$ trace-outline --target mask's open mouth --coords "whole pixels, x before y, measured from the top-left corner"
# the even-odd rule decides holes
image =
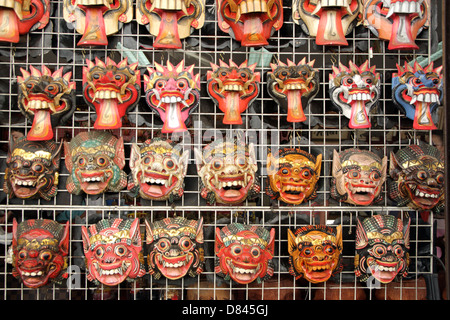
[[[409,184],[407,187],[408,192],[413,203],[424,210],[428,210],[434,208],[441,198],[442,194],[442,189],[434,188],[413,184]]]
[[[315,283],[327,281],[331,277],[333,270],[333,263],[329,261],[319,261],[315,262],[311,261],[307,262],[305,260],[302,264],[302,268],[307,279],[312,282]]]
[[[171,174],[168,175],[155,172],[145,172],[143,176],[139,177],[141,182],[140,187],[143,193],[151,198],[156,200],[166,196],[171,192],[176,185],[178,181],[177,177]]]
[[[109,183],[112,178],[112,171],[91,171],[89,172],[80,172],[77,174],[83,191],[88,194],[92,194],[92,195],[101,193],[105,191]]]
[[[241,174],[232,176],[216,175],[215,177],[211,178],[209,182],[213,190],[222,203],[230,203],[232,204],[239,203],[245,200],[247,196],[249,190],[253,184],[253,177],[248,174]]]
[[[32,197],[37,194],[37,193],[45,184],[47,179],[41,179],[41,177],[37,177],[31,176],[27,177],[15,175],[15,176],[11,178],[10,182],[12,186],[14,194],[19,198],[28,198]]]
[[[236,261],[233,261],[229,258],[226,263],[229,272],[232,279],[242,284],[247,284],[253,282],[257,278],[258,278],[262,269],[260,264],[252,264],[240,263]]]
[[[128,276],[131,270],[130,265],[131,267],[131,262],[125,260],[115,263],[107,263],[93,262],[93,264],[98,276],[96,278],[104,284],[109,285],[116,285],[123,282]]]
[[[187,274],[193,263],[194,262],[193,255],[189,253],[190,254],[183,254],[178,256],[172,257],[165,256],[162,254],[156,254],[155,261],[158,268],[164,276],[172,280],[175,280],[180,278]]]

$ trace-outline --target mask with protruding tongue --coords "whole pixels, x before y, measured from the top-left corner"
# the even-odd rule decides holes
[[[96,63],[87,60],[87,67],[83,68],[84,97],[86,102],[96,110],[97,118],[94,124],[94,129],[116,129],[122,127],[122,117],[130,110],[135,107],[138,102],[141,87],[140,82],[140,72],[137,68],[137,63],[128,65],[127,58],[118,63],[116,63],[108,57],[106,63],[96,58]]]
[[[75,83],[70,81],[72,73],[69,72],[63,75],[61,68],[53,73],[44,65],[41,72],[32,66],[29,72],[21,68],[22,76],[18,76],[19,90],[19,108],[24,115],[33,123],[27,135],[27,139],[31,141],[36,141],[51,140],[53,137],[53,128],[67,119],[73,114],[75,107]]]
[[[365,0],[363,12],[364,23],[373,33],[381,39],[389,41],[388,50],[414,50],[419,48],[415,41],[418,34],[429,25],[429,11],[430,5],[428,0]]]
[[[273,31],[281,29],[283,22],[283,9],[282,0],[220,0],[216,2],[218,7],[217,11],[219,26],[222,31],[232,34],[236,40],[241,42],[241,45],[251,47],[268,45],[268,41]]]
[[[123,23],[127,23],[131,21],[133,16],[132,9],[132,0],[64,0],[63,9],[64,19],[69,23],[73,23],[78,33],[83,35],[78,44],[80,46],[95,46],[99,45],[103,46],[108,44],[107,36],[116,33],[120,28]]]
[[[434,123],[432,117],[443,98],[443,92],[442,67],[434,68],[433,63],[423,67],[416,62],[412,68],[406,61],[404,67],[397,65],[398,73],[393,74],[392,82],[393,94],[393,101],[400,110],[404,112],[407,118],[413,120],[413,128],[420,130],[432,130],[437,128]]]
[[[353,28],[360,9],[360,0],[294,0],[292,6],[292,17],[295,23],[300,24],[302,28],[307,34],[316,38],[316,44],[321,45],[346,46],[348,43],[345,37]]]
[[[271,64],[272,72],[268,72],[268,92],[277,103],[285,110],[287,110],[287,122],[304,122],[306,118],[304,111],[303,106],[307,107],[312,100],[318,93],[320,80],[317,70],[313,69],[314,61],[306,63],[305,57],[297,65],[289,60],[287,64],[280,62],[278,64]]]
[[[200,96],[199,87],[200,89],[199,74],[195,75],[193,73],[194,65],[184,68],[184,61],[181,61],[176,67],[169,62],[166,67],[155,63],[155,69],[147,68],[150,75],[144,75],[144,79],[147,105],[157,114],[163,122],[162,133],[179,132],[187,131],[186,123],[189,119],[189,115],[198,105]]]
[[[49,0],[47,0],[13,1],[4,1],[0,6],[0,41],[18,43],[21,35],[27,34],[30,30],[41,29],[45,27],[48,24],[50,11],[50,5]]]

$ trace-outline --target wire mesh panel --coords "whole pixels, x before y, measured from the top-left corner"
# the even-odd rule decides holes
[[[1,298],[7,300],[152,300],[165,299],[318,300],[381,300],[394,299],[405,300],[429,298],[435,270],[435,220],[439,218],[432,211],[424,213],[396,205],[389,197],[386,182],[382,192],[384,201],[371,206],[353,206],[330,198],[333,150],[341,151],[352,147],[371,150],[389,158],[390,153],[420,141],[437,145],[443,126],[439,108],[436,118],[437,130],[414,130],[411,121],[393,104],[391,84],[394,72],[406,63],[440,61],[435,55],[439,51],[442,35],[439,16],[440,1],[431,1],[431,23],[416,40],[419,49],[410,51],[388,50],[386,41],[382,41],[360,23],[346,37],[348,46],[321,46],[293,21],[291,1],[283,1],[283,27],[273,32],[265,47],[246,47],[219,28],[216,5],[213,0],[206,0],[203,28],[193,30],[191,36],[181,40],[182,49],[158,49],[153,46],[155,40],[146,27],[134,20],[121,24],[119,31],[108,36],[108,45],[79,47],[81,35],[63,18],[63,1],[52,1],[49,22],[45,27],[23,35],[18,43],[0,42],[0,120],[2,153],[0,159],[2,166],[0,177],[3,183],[10,141],[29,133],[31,124],[18,108],[19,77],[24,69],[48,67],[52,72],[62,67],[64,75],[71,71],[76,93],[76,109],[72,117],[55,128],[53,140],[58,143],[69,142],[80,132],[92,131],[97,114],[83,99],[83,68],[91,61],[111,59],[117,63],[127,58],[129,63],[135,63],[142,76],[148,74],[150,68],[170,62],[175,66],[183,60],[185,66],[194,66],[193,73],[200,75],[200,99],[198,107],[190,113],[186,132],[162,133],[163,121],[147,104],[143,83],[137,106],[123,117],[121,127],[110,131],[114,136],[123,138],[125,150],[125,173],[130,174],[129,162],[133,143],[140,145],[151,137],[170,138],[190,153],[183,196],[173,202],[148,200],[133,196],[126,187],[117,192],[106,192],[98,195],[72,194],[65,185],[71,174],[65,164],[65,156],[62,152],[56,196],[50,199],[23,199],[7,196],[2,183],[1,208],[3,216],[1,223]],[[134,281],[112,286],[99,285],[87,280],[81,229],[104,219],[118,218],[129,219],[139,218],[144,250],[142,260],[146,260],[145,218],[151,222],[174,216],[204,220],[204,271],[196,277],[185,277],[177,280],[157,279],[148,274]],[[28,288],[12,275],[11,250],[13,218],[19,222],[35,218],[51,219],[61,223],[70,222],[70,242],[68,256],[69,277],[62,282],[36,289]],[[221,140],[241,139],[253,145],[258,168],[256,180],[261,187],[255,198],[238,205],[208,204],[201,194],[201,184],[194,149],[200,150],[211,142]],[[380,214],[411,219],[410,233],[409,274],[398,282],[383,284],[376,281],[361,283],[354,272],[356,227],[358,220]],[[215,252],[216,230],[235,222],[275,229],[273,275],[261,283],[241,284],[219,277],[215,271]],[[316,284],[294,277],[289,271],[288,229],[294,231],[301,226],[320,225],[343,226],[343,269],[328,281]],[[298,147],[316,156],[323,155],[316,198],[292,207],[266,195],[268,154],[283,147]],[[366,61],[380,74],[380,96],[378,105],[370,115],[372,127],[363,129],[349,129],[348,121],[331,102],[329,78],[338,64],[348,65],[350,61],[359,66]],[[256,63],[255,71],[261,74],[259,95],[242,114],[242,125],[223,124],[224,114],[207,93],[207,72],[222,61],[228,64],[230,60],[239,65]],[[320,79],[318,92],[309,106],[304,106],[305,122],[287,122],[286,112],[267,92],[271,63],[291,61],[296,64],[303,60],[313,62]]]

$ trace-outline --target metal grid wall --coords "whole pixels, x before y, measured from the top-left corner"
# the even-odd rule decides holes
[[[413,52],[389,52],[385,42],[379,40],[360,24],[347,37],[349,47],[319,47],[291,19],[290,1],[284,1],[284,25],[269,39],[269,45],[263,49],[245,48],[218,28],[213,0],[206,0],[206,24],[183,42],[183,50],[156,50],[151,47],[153,39],[144,26],[138,25],[136,20],[124,25],[118,33],[108,37],[108,47],[83,48],[75,46],[80,37],[62,18],[62,1],[53,1],[49,26],[27,35],[19,45],[0,44],[0,119],[2,154],[0,179],[4,179],[4,165],[9,139],[15,134],[26,134],[30,126],[17,108],[17,78],[21,68],[48,66],[52,71],[64,66],[64,72],[72,71],[76,86],[76,112],[70,121],[56,130],[55,141],[69,140],[80,131],[92,130],[96,115],[85,103],[82,96],[82,70],[86,60],[111,58],[117,62],[128,56],[129,62],[138,61],[142,75],[155,62],[161,63],[185,61],[185,65],[195,64],[194,73],[201,73],[201,98],[199,107],[191,114],[192,121],[186,133],[167,136],[191,151],[184,197],[173,204],[132,198],[126,190],[94,196],[74,196],[66,190],[67,169],[62,163],[57,195],[52,201],[8,199],[2,189],[1,208],[3,216],[0,225],[3,229],[2,241],[0,284],[1,299],[70,299],[77,300],[100,299],[203,299],[208,293],[215,299],[372,299],[391,299],[388,288],[397,287],[396,299],[420,299],[430,286],[430,278],[435,272],[433,237],[436,231],[433,221],[437,219],[433,214],[425,217],[407,208],[400,208],[390,203],[385,190],[384,203],[369,207],[354,207],[335,202],[329,197],[332,151],[355,147],[379,151],[384,155],[421,140],[431,143],[439,131],[416,132],[412,128],[412,124],[394,107],[390,92],[392,73],[397,71],[396,66],[418,59],[428,59],[437,51],[441,35],[438,11],[441,3],[433,0],[433,15],[430,28],[422,32],[417,42],[420,49]],[[80,229],[104,218],[141,218],[141,232],[145,234],[143,219],[156,220],[174,215],[204,219],[205,241],[205,271],[198,277],[175,281],[155,280],[148,275],[134,283],[125,283],[113,288],[94,285],[86,279]],[[12,275],[8,255],[13,216],[20,221],[25,219],[44,218],[71,222],[71,242],[69,258],[72,274],[68,283],[35,290],[21,285]],[[193,147],[201,148],[215,137],[242,137],[255,144],[261,190],[259,198],[239,206],[208,206],[199,193],[199,180],[194,160]],[[353,272],[354,246],[356,219],[380,213],[412,217],[411,265],[408,278],[388,286],[369,286],[360,283]],[[276,229],[275,272],[272,278],[260,284],[242,285],[226,282],[214,274],[214,232],[216,227],[222,227],[232,222],[243,222]],[[288,272],[287,229],[295,230],[301,225],[325,223],[331,226],[342,224],[344,232],[344,270],[328,282],[316,285],[292,277]],[[266,181],[266,157],[268,148],[296,146],[314,154],[324,154],[318,196],[315,200],[296,207],[290,207],[271,201],[264,192]],[[350,130],[343,116],[333,109],[328,94],[328,75],[338,62],[361,64],[368,59],[381,75],[381,93],[378,110],[371,115],[372,128],[365,130]],[[239,64],[246,60],[258,63],[257,70],[262,76],[260,95],[243,115],[244,125],[228,126],[222,123],[223,116],[206,93],[206,75],[211,63],[230,60]],[[306,113],[308,120],[303,124],[287,123],[285,115],[266,92],[268,62],[292,60],[296,63],[305,57],[307,61],[315,60],[314,68],[319,69],[321,82],[319,93]],[[127,164],[131,145],[159,135],[162,122],[147,106],[142,94],[138,107],[129,113],[123,127],[112,132],[125,138]]]

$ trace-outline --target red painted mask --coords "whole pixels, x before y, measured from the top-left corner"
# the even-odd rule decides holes
[[[0,10],[0,22],[2,26],[0,29],[0,41],[15,43],[20,42],[20,36],[29,33],[30,30],[43,29],[48,24],[50,13],[50,0],[31,0],[29,1],[15,0],[13,1],[4,2]]]
[[[369,67],[368,60],[360,66],[355,65],[351,60],[348,68],[339,62],[339,68],[332,66],[333,72],[329,74],[329,90],[331,102],[349,119],[348,127],[354,129],[371,128],[371,123],[369,117],[372,108],[376,106],[380,95],[380,74],[375,72],[376,66]]]
[[[231,279],[241,284],[249,284],[256,280],[258,283],[269,278],[273,275],[273,263],[275,231],[273,227],[269,233],[264,227],[248,225],[237,223],[233,223],[220,229],[216,227],[216,238],[215,245],[216,263],[215,272],[220,276],[225,278],[226,280]]]
[[[423,29],[429,27],[429,22],[430,0],[364,0],[363,16],[364,24],[380,39],[389,41],[388,50],[415,50],[419,48],[415,42],[417,36]]]
[[[282,0],[259,0],[254,2],[250,0],[216,0],[217,7],[218,23],[221,31],[232,34],[235,40],[239,41],[241,45],[247,47],[264,46],[268,45],[268,40],[273,32],[280,29],[283,24],[283,7]]]
[[[102,283],[109,286],[117,285],[126,280],[133,281],[137,278],[145,275],[145,269],[143,264],[142,247],[142,241],[139,226],[139,218],[132,220],[114,219],[102,220],[88,228],[82,226],[83,249],[84,251],[87,270],[87,276],[88,280]]]
[[[83,35],[77,45],[80,46],[106,46],[108,42],[107,36],[118,32],[123,23],[127,23],[131,21],[133,17],[132,4],[133,0],[103,0],[99,2],[86,0],[63,0],[63,13],[65,21],[74,25],[77,32]]]
[[[64,226],[52,220],[42,219],[35,219],[27,220],[19,224],[13,219],[13,237],[12,241],[13,259],[13,276],[21,280],[28,288],[38,288],[46,285],[49,283],[59,283],[68,276],[67,271],[67,258],[69,247],[69,221]]]
[[[99,130],[110,129],[116,129],[122,127],[122,118],[125,114],[136,106],[139,100],[141,87],[140,71],[136,70],[138,63],[134,63],[130,65],[127,64],[127,58],[116,64],[111,58],[106,58],[106,63],[96,58],[96,63],[86,60],[88,66],[83,68],[83,88],[84,98],[87,104],[91,106],[97,112],[97,118],[94,124],[94,128]]]
[[[17,77],[19,88],[19,98],[18,106],[21,111],[32,124],[31,128],[27,135],[27,139],[31,141],[51,140],[54,136],[53,129],[58,125],[63,123],[71,117],[75,110],[75,82],[70,81],[73,72],[69,72],[63,75],[61,68],[52,73],[46,66],[42,66],[42,72],[30,65],[30,72],[21,68],[22,76]]]
[[[136,7],[136,19],[139,24],[146,25],[150,33],[157,38],[153,41],[153,47],[157,49],[176,49],[182,47],[181,40],[188,37],[191,33],[193,29],[199,29],[203,26],[205,19],[205,0],[181,0],[171,1],[141,0],[137,0]]]
[[[279,64],[271,64],[272,72],[268,72],[268,92],[277,102],[283,110],[287,111],[287,122],[302,122],[306,121],[303,106],[306,108],[319,91],[319,86],[320,82],[318,70],[313,69],[314,61],[306,63],[305,58],[296,64],[289,60],[285,63],[279,62]]]
[[[200,74],[193,74],[194,65],[185,68],[183,60],[178,65],[174,66],[169,62],[167,62],[167,68],[155,62],[155,69],[147,68],[150,75],[144,75],[144,79],[147,103],[152,110],[159,115],[164,124],[162,128],[162,133],[166,133],[187,131],[186,123],[188,122],[190,113],[198,106],[200,97]]]
[[[308,35],[316,38],[316,44],[320,45],[341,46],[349,45],[345,36],[352,31],[357,22],[357,18],[361,9],[361,0],[293,0],[292,7],[292,17],[295,23],[300,24],[302,28]]]
[[[203,271],[204,260],[203,237],[203,219],[197,220],[189,220],[182,217],[177,217],[173,218],[168,218],[151,223],[145,220],[147,237],[149,274],[158,279],[163,276],[171,280],[176,280],[188,275],[191,277],[195,277]]]
[[[220,66],[211,63],[212,71],[208,71],[207,76],[207,85],[208,93],[217,105],[221,111],[225,113],[223,124],[242,124],[242,120],[240,114],[245,111],[258,95],[259,91],[258,83],[260,80],[260,72],[254,72],[256,64],[248,66],[246,61],[239,66],[230,60],[230,66],[220,60]]]

